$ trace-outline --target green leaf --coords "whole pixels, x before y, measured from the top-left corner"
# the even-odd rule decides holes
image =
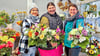
[[[83,42],[79,44],[78,44],[81,48],[85,49],[88,44],[89,44],[89,40],[87,36],[86,38],[87,39]]]

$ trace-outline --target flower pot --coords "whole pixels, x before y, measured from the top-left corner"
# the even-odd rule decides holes
[[[63,47],[64,46],[60,45],[58,47],[50,50],[46,50],[44,49],[38,48],[40,55],[41,56],[61,56],[62,53],[63,55]]]

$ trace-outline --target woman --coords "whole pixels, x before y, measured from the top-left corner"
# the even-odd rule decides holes
[[[73,48],[71,48],[71,45],[72,41],[70,41],[66,38],[68,38],[68,34],[72,29],[73,28],[78,28],[80,26],[84,27],[84,19],[81,15],[80,17],[80,14],[76,5],[75,4],[71,4],[71,6],[70,4],[68,9],[69,13],[68,18],[66,18],[64,27],[65,33],[65,38],[64,42],[65,48],[65,52],[67,56],[78,56],[80,51],[81,50],[79,46],[77,46]]]
[[[22,25],[22,34],[19,45],[19,51],[21,52],[22,56],[35,56],[36,48],[36,46],[29,46],[29,49],[28,46],[28,36],[25,35],[26,32],[27,34],[26,29],[27,29],[31,27],[33,25],[31,24],[38,23],[39,23],[39,19],[38,14],[39,16],[38,12],[38,8],[34,6],[33,5],[29,12],[30,15],[23,20]]]
[[[50,29],[56,29],[58,25],[60,28],[61,29],[63,29],[63,24],[61,19],[56,13],[56,8],[54,4],[55,3],[49,2],[47,6],[47,10],[48,12],[42,15],[40,22],[42,24],[46,24],[47,27],[50,27]],[[52,43],[47,42],[48,47],[49,48],[45,49],[38,48],[39,51],[41,56],[61,56],[62,52],[63,54],[63,49],[62,45],[58,45],[58,47],[57,48],[53,48],[49,49],[51,46],[52,48]],[[48,49],[48,50],[47,51],[47,49]]]

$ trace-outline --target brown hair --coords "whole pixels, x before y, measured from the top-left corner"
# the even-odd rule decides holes
[[[52,2],[49,2],[47,5],[47,10],[50,5],[54,6],[56,5]]]
[[[72,5],[73,8],[74,6],[78,11],[78,8],[76,4],[70,4],[68,8],[68,11]]]

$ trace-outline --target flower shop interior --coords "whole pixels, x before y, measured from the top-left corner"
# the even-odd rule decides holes
[[[20,54],[18,47],[21,34],[21,26],[19,26],[19,25],[23,19],[25,19],[26,16],[30,14],[29,13],[28,11],[29,11],[31,6],[33,6],[30,4],[35,4],[35,6],[37,6],[39,10],[39,17],[42,17],[40,16],[47,12],[47,6],[48,2],[52,2],[54,3],[56,7],[56,11],[58,15],[62,18],[63,24],[66,19],[64,18],[69,16],[67,16],[68,14],[68,7],[70,3],[76,4],[78,7],[78,9],[80,13],[84,18],[84,26],[85,28],[89,28],[89,29],[91,32],[91,37],[89,38],[89,42],[87,46],[83,49],[81,51],[79,54],[79,56],[100,56],[100,4],[99,6],[100,0],[8,0],[10,1],[4,0],[0,0],[0,56],[21,56],[21,52]],[[63,44],[63,52],[62,56],[66,56],[65,53],[64,49],[65,49]],[[34,55],[37,56],[41,56],[38,54]],[[7,46],[5,48],[1,47],[3,46]],[[91,50],[88,48],[92,48]],[[83,45],[86,44],[85,42]]]

